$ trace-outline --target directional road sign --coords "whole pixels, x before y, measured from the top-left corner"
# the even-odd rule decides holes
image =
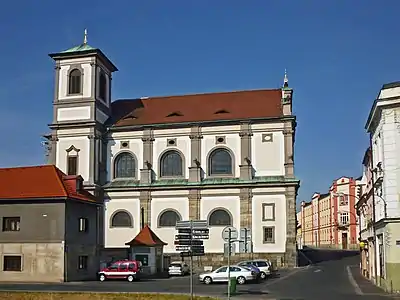
[[[229,242],[229,240],[234,241],[232,240],[237,240],[238,236],[238,232],[236,228],[232,226],[226,226],[222,231],[222,238],[225,242]],[[229,235],[229,229],[230,231],[230,238]]]

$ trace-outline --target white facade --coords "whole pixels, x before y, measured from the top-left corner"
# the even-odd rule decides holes
[[[385,84],[381,90],[372,108],[366,126],[366,130],[370,133],[372,149],[372,199],[369,199],[372,208],[369,217],[374,221],[371,227],[367,226],[366,221],[362,226],[362,236],[366,237],[370,242],[369,254],[372,259],[371,263],[374,267],[371,276],[376,283],[387,290],[400,291],[400,288],[397,269],[400,264],[400,252],[399,248],[400,238],[400,150],[400,81],[395,83]]]
[[[162,126],[129,128],[114,131],[107,123],[112,115],[110,102],[111,96],[111,73],[117,69],[97,49],[91,48],[82,54],[77,50],[67,59],[64,54],[52,55],[56,62],[56,82],[50,154],[54,163],[65,173],[76,172],[82,176],[86,186],[104,197],[105,208],[104,231],[104,247],[109,248],[127,248],[126,244],[139,233],[141,226],[141,208],[145,208],[146,222],[157,235],[167,244],[164,248],[164,253],[175,253],[174,239],[177,232],[174,225],[166,225],[161,216],[172,211],[179,220],[186,220],[195,218],[208,220],[210,224],[210,239],[204,242],[206,253],[224,253],[224,243],[221,236],[223,229],[228,223],[238,229],[247,228],[251,231],[254,253],[283,253],[287,252],[288,238],[292,239],[290,251],[295,252],[295,200],[298,183],[293,174],[294,118],[291,114],[291,100],[292,90],[287,87],[287,79],[278,99],[286,118],[255,122],[244,126],[240,123],[211,122],[198,125],[198,137],[193,138],[193,125],[166,128]],[[182,172],[173,178],[162,174],[162,160],[171,150],[179,156]],[[230,172],[222,175],[211,174],[211,158],[217,149],[230,157]],[[118,163],[123,155],[129,156],[129,176],[119,174]],[[75,92],[71,94],[71,82],[77,79],[71,75],[73,70],[79,70],[81,86],[74,86]],[[193,180],[193,169],[200,170],[200,179]],[[192,198],[197,191],[198,203]],[[72,163],[76,163],[76,168],[70,168]],[[289,221],[294,230],[288,228]],[[193,143],[193,139],[198,139],[198,143]],[[171,184],[163,186],[166,181]]]

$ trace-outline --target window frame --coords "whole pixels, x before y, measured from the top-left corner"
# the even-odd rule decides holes
[[[67,175],[69,175],[73,176],[78,175],[78,155],[68,155],[67,158]],[[73,164],[74,166],[72,168],[75,169],[75,172],[71,172],[71,165],[72,165],[70,159],[71,159],[75,160]]]
[[[276,230],[275,226],[263,226],[262,239],[263,237],[263,244],[275,244],[276,242],[276,235],[275,230]],[[272,236],[271,240],[266,239],[266,229],[271,229],[272,231]]]
[[[137,159],[135,155],[130,151],[121,151],[119,152],[118,152],[113,161],[113,179],[116,180],[122,180],[133,179],[137,179]],[[120,160],[121,160],[123,156],[130,156],[133,162],[133,169],[132,167],[133,173],[133,178],[132,176],[126,177],[117,176],[118,174],[118,164]]]
[[[3,272],[22,272],[23,268],[23,259],[22,255],[3,255]],[[8,263],[6,262],[7,258],[19,258],[19,268],[7,268]]]
[[[262,203],[262,221],[275,221],[276,217],[276,213],[275,209],[276,207],[275,203]],[[272,216],[273,217],[269,218],[265,215],[265,208],[267,207],[271,207],[272,209]]]
[[[105,102],[107,101],[107,78],[106,73],[102,70],[100,70],[99,75],[99,89],[98,93],[99,98]],[[104,79],[104,82],[101,81]],[[104,95],[103,93],[104,91]]]
[[[89,260],[89,256],[85,255],[81,255],[79,256],[78,257],[78,270],[88,270]]]
[[[235,158],[233,153],[229,148],[225,147],[218,146],[210,151],[207,157],[207,176],[210,177],[218,178],[223,177],[234,177],[235,175]],[[231,164],[231,168],[230,173],[213,173],[213,168],[212,166],[213,158],[219,151],[227,153],[229,155]]]
[[[163,225],[161,224],[161,220],[164,214],[171,212],[175,213],[177,216],[177,220],[175,221],[181,221],[182,219],[182,218],[181,214],[177,211],[173,209],[169,208],[160,212],[157,219],[157,227],[160,228],[175,228],[176,224],[176,223],[172,225]]]
[[[2,232],[17,232],[21,231],[21,217],[17,216],[14,216],[10,217],[3,217],[2,220]],[[16,223],[17,225],[17,229],[13,229],[11,228],[13,223]]]
[[[176,178],[183,178],[185,175],[185,160],[184,156],[178,149],[174,148],[175,149],[168,149],[162,153],[161,153],[159,161],[159,176],[161,179]],[[163,174],[164,168],[164,160],[171,154],[176,154],[178,158],[179,156],[180,162],[181,167],[180,165],[181,174],[175,175],[165,175]]]
[[[233,217],[229,210],[225,209],[226,208],[222,208],[218,207],[220,208],[216,208],[209,212],[208,219],[207,217],[207,222],[208,226],[213,227],[221,227],[232,226],[233,224]],[[229,224],[211,224],[211,218],[213,215],[214,214],[218,212],[219,211],[225,212],[229,217],[229,221],[230,220]]]
[[[111,215],[110,222],[110,228],[131,228],[135,227],[133,225],[134,222],[133,217],[128,211],[124,210],[117,210]],[[119,213],[124,213],[128,215],[130,221],[130,225],[123,226],[119,225],[114,225],[114,219]]]
[[[78,220],[79,223],[78,224],[79,227],[78,228],[79,232],[86,233],[89,231],[89,222],[88,218],[82,217],[81,216]]]
[[[69,96],[82,95],[83,93],[83,77],[84,73],[82,67],[79,65],[74,65],[72,66],[71,66],[69,71],[68,74],[67,91],[67,95]],[[76,92],[72,91],[72,86],[73,82],[71,81],[72,77],[74,71],[80,72],[79,73],[79,81],[78,85],[79,89],[79,92]]]

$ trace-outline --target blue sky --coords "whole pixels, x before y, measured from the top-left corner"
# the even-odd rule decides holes
[[[2,66],[4,71],[0,73],[0,133],[3,142],[0,148],[0,167],[44,164],[44,151],[41,145],[41,134],[45,133],[52,116],[53,78],[54,66],[47,54],[63,50],[81,43],[83,39],[83,29],[88,28],[90,45],[101,48],[120,69],[113,79],[113,99],[118,98],[268,88],[278,88],[282,83],[284,68],[288,70],[290,86],[294,88],[294,111],[298,118],[295,165],[297,175],[302,181],[298,200],[308,200],[314,191],[326,192],[334,178],[345,175],[358,177],[361,173],[361,160],[368,143],[364,125],[371,105],[383,83],[400,80],[400,40],[398,36],[398,14],[400,2],[387,0],[384,6],[376,1],[346,0],[326,1],[209,0],[197,1],[178,0],[114,1],[70,1],[57,4],[51,0],[31,1],[5,1],[0,12],[0,27]]]

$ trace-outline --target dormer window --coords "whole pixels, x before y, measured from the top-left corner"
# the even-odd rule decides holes
[[[223,109],[216,111],[215,114],[224,114],[229,113],[227,110]]]
[[[174,112],[173,112],[166,116],[169,117],[183,116],[183,114],[181,112],[178,111]]]
[[[104,72],[100,72],[99,83],[99,96],[102,100],[106,101],[107,97],[106,96],[107,85],[106,74],[105,76]]]
[[[81,91],[82,83],[82,74],[80,70],[78,69],[73,69],[69,74],[69,81],[68,90],[68,94],[79,94],[83,91]]]

